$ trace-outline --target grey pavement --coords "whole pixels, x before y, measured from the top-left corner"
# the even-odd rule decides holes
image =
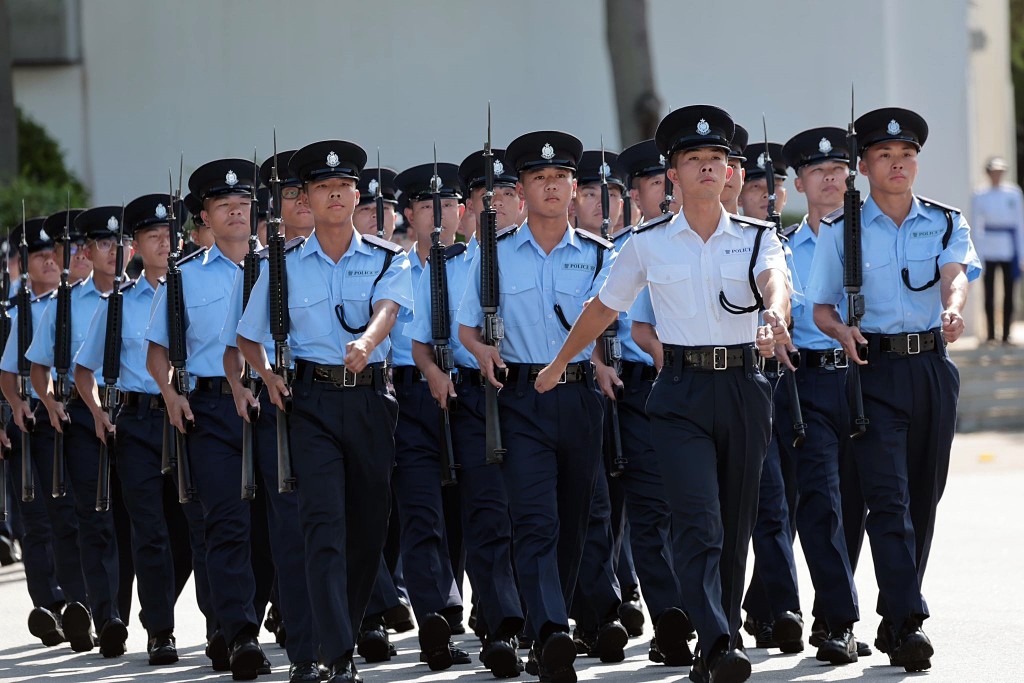
[[[755,671],[750,681],[829,681],[852,680],[895,682],[914,679],[936,681],[1024,681],[1018,639],[1024,631],[1024,512],[1021,503],[1024,486],[1024,436],[1023,432],[959,434],[955,442],[950,478],[940,509],[932,555],[924,588],[933,616],[924,625],[936,648],[931,671],[908,675],[900,668],[888,667],[885,655],[878,653],[846,667],[832,667],[815,662],[813,648],[795,656],[749,648]],[[230,680],[230,675],[213,672],[203,654],[203,626],[190,584],[179,603],[177,637],[181,661],[174,666],[155,668],[146,665],[145,635],[133,614],[127,656],[107,661],[96,652],[79,655],[62,646],[46,649],[27,632],[26,617],[31,608],[20,564],[0,570],[0,683],[41,680],[118,683],[179,683],[187,681]],[[458,638],[474,657],[474,664],[432,674],[419,660],[414,632],[394,637],[400,655],[390,662],[360,669],[367,683],[494,680],[476,663],[477,645],[470,636]],[[654,665],[647,661],[647,647],[651,636],[649,623],[644,637],[630,640],[626,662],[605,666],[590,658],[577,661],[580,680],[658,682],[687,680],[687,670]],[[879,618],[872,612],[877,593],[868,548],[857,575],[863,617],[856,631],[862,640],[872,641]],[[260,681],[287,681],[287,661],[282,651],[265,631],[260,635],[274,668],[274,674]],[[810,612],[812,587],[802,559],[798,555],[804,612]],[[519,680],[537,680],[524,674]]]

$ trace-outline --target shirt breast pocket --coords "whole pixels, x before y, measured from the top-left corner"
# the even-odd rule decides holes
[[[894,273],[895,264],[889,254],[880,254],[863,263],[863,285],[862,289],[865,299],[865,305],[869,308],[874,304],[886,303],[892,301],[896,295],[896,287],[901,287],[902,285]]]
[[[568,323],[572,325],[581,313],[589,292],[591,275],[589,272],[584,279],[579,277],[556,279],[554,284],[555,294],[555,299]]]
[[[756,301],[750,284],[749,263],[733,262],[720,265],[722,291],[729,302],[737,306],[746,308],[755,305]]]
[[[331,309],[326,291],[309,291],[300,293],[290,293],[289,299],[290,317],[290,325],[289,334],[298,342],[311,340],[331,334],[334,313]]]
[[[188,335],[196,339],[206,339],[210,334],[217,336],[223,324],[227,305],[227,294],[222,291],[211,290],[197,293],[190,298],[186,298],[188,325]]]
[[[522,273],[516,272],[508,273],[502,272],[499,281],[499,286],[501,313],[504,323],[508,327],[530,326],[538,324],[541,319],[543,304],[543,298],[532,273]]]
[[[941,242],[930,239],[919,239],[915,240],[912,238],[906,249],[906,265],[910,287],[921,288],[930,283],[936,277],[937,259],[942,249]]]
[[[696,293],[689,265],[662,265],[650,266],[647,273],[652,299],[656,315],[673,319],[687,319],[695,316],[697,308]]]

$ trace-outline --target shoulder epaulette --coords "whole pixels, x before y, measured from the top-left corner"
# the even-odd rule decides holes
[[[666,225],[673,218],[675,214],[669,212],[645,222],[637,226],[632,231],[637,234],[659,226]]]
[[[500,240],[517,233],[520,227],[519,225],[512,225],[497,231],[496,235],[496,239]]]
[[[588,231],[580,229],[576,229],[575,232],[577,236],[585,240],[592,242],[598,246],[608,250],[614,249],[614,244],[609,240]]]
[[[160,276],[157,281],[160,286],[164,285],[166,282],[166,276]]]
[[[134,287],[137,283],[139,279],[132,279],[130,278],[124,282],[120,284],[119,291],[122,293],[129,290]],[[101,299],[108,299],[112,292],[106,292],[101,295]]]
[[[820,222],[830,226],[843,218],[844,208],[840,207],[823,217]]]
[[[730,220],[745,227],[751,227],[760,229],[775,228],[775,224],[768,221],[760,220],[749,217],[736,214],[729,214]]]
[[[802,223],[796,223],[783,229],[782,234],[783,238],[788,238],[800,229]]]
[[[609,240],[616,243],[624,237],[631,235],[635,226],[629,225],[616,232],[609,235]]]
[[[373,234],[365,234],[361,236],[364,242],[377,248],[392,252],[394,254],[404,253],[404,249],[399,245],[393,242],[380,238]]]
[[[462,254],[466,251],[467,247],[466,243],[460,242],[451,245],[445,248],[445,259],[446,261],[456,257]]]
[[[73,289],[79,286],[86,281],[85,280],[84,278],[81,278],[70,284],[70,288]]]
[[[56,299],[57,289],[55,289],[41,295],[34,296],[30,299],[30,303],[34,304],[48,299]]]
[[[302,236],[299,236],[285,242],[284,247],[284,253],[286,254],[303,244],[306,238]],[[266,260],[269,256],[269,244],[256,252],[257,256],[262,260]]]
[[[179,259],[176,263],[177,266],[181,266],[203,254],[207,253],[208,249],[205,247],[197,249],[190,254]]]
[[[945,211],[949,211],[955,213],[962,213],[961,209],[921,196],[915,196],[923,204]]]

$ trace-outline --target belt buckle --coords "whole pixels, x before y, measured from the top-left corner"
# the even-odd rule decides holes
[[[849,364],[849,359],[844,350],[842,349],[832,349],[833,359],[834,368],[841,369],[848,368]]]
[[[566,384],[567,382],[567,374],[568,368],[566,367],[561,374],[558,381],[558,384]]]
[[[906,353],[909,355],[918,355],[921,351],[920,333],[909,333],[906,335],[907,345]]]
[[[713,352],[713,369],[717,371],[720,370],[724,370],[728,368],[727,353],[726,347],[714,347]]]
[[[352,373],[348,370],[347,366],[343,366],[343,372],[341,386],[345,388],[351,388],[356,386],[357,378],[357,373]],[[352,378],[350,383],[349,378]]]

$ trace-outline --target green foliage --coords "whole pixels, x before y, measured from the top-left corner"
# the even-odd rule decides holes
[[[86,207],[89,203],[89,195],[83,185],[65,165],[62,153],[57,143],[44,128],[19,110],[17,111],[18,123],[19,175],[6,183],[0,184],[0,229],[12,228],[23,220],[21,204],[24,199],[26,216],[48,215],[65,208],[69,189],[72,207]]]

